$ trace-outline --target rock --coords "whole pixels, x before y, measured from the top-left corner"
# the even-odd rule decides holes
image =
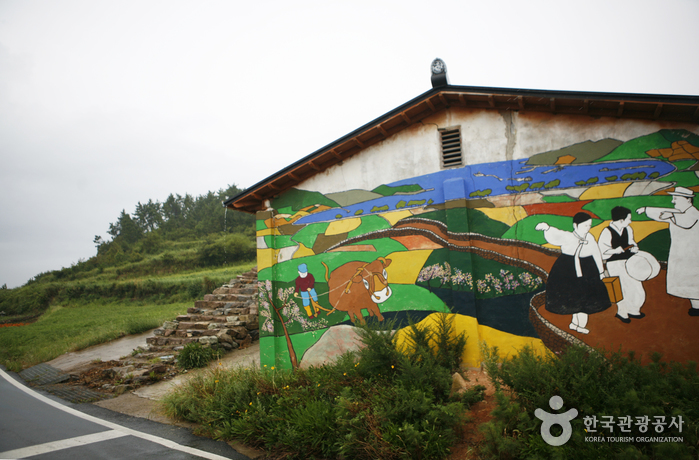
[[[102,372],[102,378],[107,379],[112,379],[116,377],[117,373],[114,369],[103,369]]]
[[[229,323],[235,322],[239,322],[240,321],[240,317],[235,315],[231,315],[233,316],[228,316],[226,317],[226,321]]]
[[[174,355],[165,355],[167,356],[163,356],[159,357],[160,361],[166,363],[170,363],[174,361],[175,357]]]
[[[244,339],[240,340],[237,341],[241,347],[245,347],[250,345],[252,342],[250,335],[247,335]]]
[[[210,323],[208,326],[208,330],[217,329],[219,328],[219,324],[217,323]]]
[[[131,385],[127,385],[121,384],[123,385],[117,385],[113,390],[115,394],[120,395],[128,391],[131,391],[135,388]]]
[[[155,336],[162,336],[164,334],[165,330],[161,328],[157,328],[159,329],[155,329],[153,332]]]
[[[233,348],[232,344],[226,342],[222,342],[218,344],[220,345],[219,346],[225,350],[228,351],[232,350]]]
[[[249,335],[248,331],[245,327],[235,326],[237,327],[232,327],[228,329],[229,333],[233,338],[238,339],[243,339]]]
[[[167,372],[169,367],[163,364],[159,364],[154,366],[149,370],[157,374],[163,374]]]
[[[212,345],[218,343],[218,337],[214,336],[205,336],[199,338],[199,342],[203,344],[204,345]]]
[[[229,335],[227,331],[222,331],[215,335],[218,339],[218,342],[221,343],[223,342],[231,344],[233,343],[233,338]]]
[[[163,329],[177,329],[179,324],[179,322],[177,321],[165,321],[163,324]]]
[[[320,366],[326,363],[332,362],[345,352],[359,350],[363,345],[355,327],[347,325],[338,325],[329,328],[315,344],[305,352],[301,361],[301,368],[307,368],[313,366]]]
[[[456,394],[460,394],[464,392],[468,389],[468,385],[465,379],[457,372],[452,375],[452,384],[450,392],[450,396]]]
[[[130,374],[134,373],[135,367],[132,365],[127,365],[127,366],[112,368],[115,374],[123,378]]]

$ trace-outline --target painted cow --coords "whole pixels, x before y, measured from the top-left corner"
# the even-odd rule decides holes
[[[392,291],[388,284],[386,269],[390,264],[392,260],[379,257],[376,261],[366,263],[357,261],[346,263],[331,272],[328,279],[327,272],[328,268],[326,265],[326,277],[329,288],[329,299],[334,310],[343,311],[348,313],[352,322],[365,322],[361,310],[366,308],[370,316],[376,316],[380,321],[384,319],[377,304],[383,303],[391,296]]]

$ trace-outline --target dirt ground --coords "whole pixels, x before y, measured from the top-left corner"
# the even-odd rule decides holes
[[[462,433],[462,437],[456,445],[452,447],[452,453],[447,460],[475,460],[480,458],[478,455],[478,449],[484,439],[483,435],[479,430],[480,425],[491,420],[491,412],[495,408],[494,387],[485,371],[478,369],[472,369],[464,373],[467,380],[467,384],[468,388],[478,385],[482,385],[486,388],[484,400],[478,402],[471,407],[467,414],[470,420],[463,428]]]

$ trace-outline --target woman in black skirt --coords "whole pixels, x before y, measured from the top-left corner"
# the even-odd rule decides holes
[[[561,247],[562,253],[552,267],[546,284],[546,309],[552,313],[565,315],[572,314],[572,319],[569,329],[588,335],[589,331],[586,327],[588,320],[588,315],[603,311],[611,306],[609,295],[602,281],[604,269],[601,254],[595,238],[589,232],[592,224],[591,215],[580,211],[573,218],[573,233],[551,227],[546,223],[540,223],[534,228],[543,232],[547,243]]]

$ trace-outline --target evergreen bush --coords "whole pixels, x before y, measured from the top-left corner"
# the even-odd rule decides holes
[[[196,341],[185,345],[178,355],[177,360],[178,366],[184,369],[189,369],[205,367],[211,360],[220,358],[220,352],[209,347],[205,347]]]
[[[497,409],[493,412],[494,419],[484,426],[486,442],[482,453],[489,458],[574,458],[578,459],[623,458],[653,459],[658,458],[696,458],[699,451],[699,378],[695,361],[684,364],[662,362],[659,355],[654,355],[650,364],[642,365],[633,353],[604,353],[577,346],[569,346],[565,351],[555,355],[540,356],[528,347],[498,366],[498,348],[484,348],[486,370],[496,386]],[[572,421],[573,435],[564,446],[553,447],[545,443],[540,434],[541,421],[533,415],[537,408],[550,412],[549,399],[556,394],[564,400],[563,410],[576,408],[579,414]],[[681,416],[684,424],[681,433],[667,429],[663,436],[682,437],[684,442],[657,443],[637,441],[638,436],[658,436],[651,424],[646,434],[641,433],[635,425],[636,417],[664,417],[668,424],[672,418]],[[584,419],[592,416],[632,417],[631,433],[621,433],[615,422],[613,431],[597,426],[596,432],[587,432]],[[585,442],[585,436],[628,436],[634,438],[633,442]]]

